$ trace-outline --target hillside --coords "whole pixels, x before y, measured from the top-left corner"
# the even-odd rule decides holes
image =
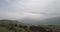
[[[4,27],[0,27],[0,32],[14,32],[11,30],[9,30]]]
[[[28,25],[24,23],[15,20],[0,20],[0,30],[1,32],[8,32],[9,31],[9,32],[28,32],[28,31],[31,32],[31,30],[28,29],[30,27],[30,25]],[[60,29],[60,26],[56,26],[56,25],[43,25],[43,24],[42,25],[38,25],[37,27],[43,27],[43,28],[46,28],[46,29],[49,28],[49,29]],[[31,26],[35,26],[35,25],[31,25]],[[18,26],[16,24],[19,24]],[[9,28],[11,27],[12,29]],[[26,28],[26,26],[28,27]],[[24,28],[25,27],[25,28]],[[27,30],[26,30],[27,29]]]
[[[25,29],[22,28],[26,25],[24,23],[19,22],[15,20],[0,20],[0,32],[27,32],[27,31],[25,31]],[[22,25],[22,27],[20,29],[19,26],[17,26],[17,25]],[[18,24],[16,25],[16,24]],[[16,25],[16,26],[15,25]]]
[[[34,23],[36,25],[55,25],[60,26],[60,17],[53,17],[55,18],[43,19],[45,20],[40,20]]]
[[[38,25],[56,25],[60,26],[60,17],[52,17],[54,18],[50,18],[39,20],[41,19],[35,19],[35,20],[28,18],[24,18],[17,21],[29,24]]]

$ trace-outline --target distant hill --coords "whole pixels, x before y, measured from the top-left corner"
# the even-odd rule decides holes
[[[27,25],[31,25],[26,23],[25,23],[21,21],[14,20],[10,20],[2,19],[1,21],[0,19],[0,24],[16,24]]]
[[[38,25],[42,24],[40,25],[60,25],[60,17],[53,17],[55,18],[51,18],[43,20],[38,21],[35,23],[34,24]]]
[[[0,20],[0,32],[26,32],[24,28],[22,28],[26,26],[27,25],[21,22],[19,22],[15,20]],[[19,24],[18,26],[14,26],[17,24]],[[19,25],[22,25],[21,28]],[[9,24],[10,24],[10,25],[9,26]],[[14,28],[13,29],[13,27],[14,27]]]
[[[46,28],[51,28],[56,29],[60,29],[60,26],[56,26],[56,25],[60,25],[60,19],[59,21],[60,18],[58,17],[56,18],[52,18],[41,21],[34,23],[36,22],[32,23],[32,24],[37,25],[39,25]],[[28,28],[31,24],[28,24],[16,21],[17,20],[0,20],[0,25],[6,25],[13,24],[17,23],[15,24],[20,24],[24,26],[25,25],[29,25]],[[45,21],[45,22],[44,23],[44,21]]]
[[[27,17],[28,18],[24,18],[17,21],[20,21],[24,23],[36,25],[60,25],[60,17],[55,17],[46,19],[40,20],[37,19],[35,20],[32,19]]]

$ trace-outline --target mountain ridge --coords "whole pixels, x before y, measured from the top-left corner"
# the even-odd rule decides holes
[[[43,20],[40,21],[35,23],[36,24],[41,24],[39,23],[46,25],[60,25],[60,17],[53,17],[55,18],[51,18]]]

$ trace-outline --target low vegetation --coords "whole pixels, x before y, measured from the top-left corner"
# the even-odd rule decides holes
[[[60,30],[60,26],[52,25],[40,25],[36,26],[32,25],[23,25],[25,24],[14,20],[0,20],[0,32],[48,32],[48,31],[52,32],[52,29],[57,30],[55,29],[59,29]],[[48,30],[47,31],[47,29],[48,29]],[[59,32],[60,32],[60,31],[59,31]]]

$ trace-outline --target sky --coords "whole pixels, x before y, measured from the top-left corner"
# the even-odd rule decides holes
[[[60,0],[0,0],[0,19],[16,19],[14,20],[18,19],[27,18],[31,18],[33,20],[41,19],[45,19],[49,18],[56,17],[60,16]]]

